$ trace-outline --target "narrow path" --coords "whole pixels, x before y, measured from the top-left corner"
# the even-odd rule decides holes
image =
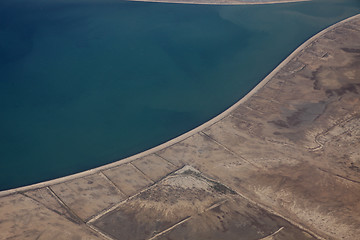
[[[358,117],[360,113],[360,14],[330,27],[310,39],[294,52],[254,89],[245,97],[222,114],[201,126],[181,136],[155,148],[115,163],[70,176],[30,186],[0,192],[0,239],[238,239],[239,235],[246,239],[267,239],[276,235],[276,239],[356,239],[360,234],[360,126]],[[305,63],[300,69],[297,62]]]

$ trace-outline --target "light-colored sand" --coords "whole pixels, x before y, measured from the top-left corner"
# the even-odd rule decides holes
[[[310,1],[312,0],[267,0],[259,1],[229,0],[127,0],[130,1],[140,2],[167,3],[188,4],[194,4],[215,5],[250,5],[269,4],[290,3],[298,2]]]
[[[360,74],[360,14],[330,27],[307,41],[287,58],[251,92],[225,112],[199,127],[164,144],[132,157],[98,168],[74,175],[26,187],[0,192],[0,239],[156,239],[240,239],[264,239],[275,238],[279,240],[356,239],[360,236]]]

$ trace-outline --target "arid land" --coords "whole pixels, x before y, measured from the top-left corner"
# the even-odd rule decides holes
[[[296,50],[250,93],[235,105],[214,119],[176,139],[140,154],[105,166],[78,174],[31,186],[0,192],[0,239],[132,239],[228,239],[298,240],[305,239],[359,239],[360,233],[360,14],[325,30],[313,37]]]

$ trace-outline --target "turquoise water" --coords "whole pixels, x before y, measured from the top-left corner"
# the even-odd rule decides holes
[[[0,190],[7,189],[64,176],[115,161],[150,148],[177,136],[205,122],[223,111],[241,98],[269,73],[289,54],[304,41],[327,26],[360,12],[360,1],[350,0],[317,1],[300,3],[248,6],[213,6],[126,2],[110,0],[0,0]]]

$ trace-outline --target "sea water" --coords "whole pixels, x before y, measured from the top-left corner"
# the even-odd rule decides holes
[[[63,176],[96,167],[140,152],[162,143],[196,127],[222,112],[246,94],[304,41],[329,25],[360,12],[360,1],[350,0],[317,0],[309,2],[248,6],[218,6],[129,2],[109,0],[0,0],[0,190],[31,184]]]

